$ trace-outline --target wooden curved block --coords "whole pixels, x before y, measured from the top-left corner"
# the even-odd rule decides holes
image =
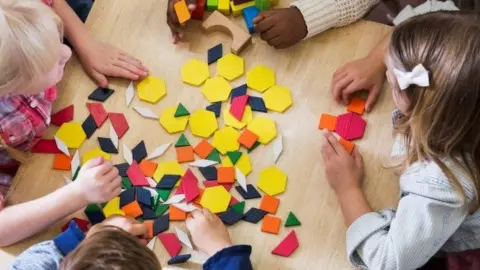
[[[232,52],[238,55],[245,47],[251,43],[251,35],[232,22],[226,17],[218,11],[214,11],[202,24],[203,29],[209,33],[212,32],[220,31],[230,35],[233,39],[231,48]]]

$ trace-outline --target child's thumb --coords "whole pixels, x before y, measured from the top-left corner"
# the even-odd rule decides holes
[[[357,166],[359,167],[363,167],[363,159],[358,149],[358,147],[355,147],[353,151],[352,155]]]
[[[103,164],[104,160],[103,157],[97,157],[92,159],[91,159],[86,162],[82,167],[82,169],[88,169],[96,167],[102,164]]]

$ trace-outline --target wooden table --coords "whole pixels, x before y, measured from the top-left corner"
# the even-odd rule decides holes
[[[292,91],[294,105],[283,114],[269,113],[268,117],[275,119],[279,131],[284,137],[284,152],[278,163],[278,167],[284,170],[289,178],[286,192],[280,196],[281,202],[277,215],[285,220],[289,211],[293,211],[302,222],[302,226],[295,228],[301,247],[289,258],[280,258],[269,253],[279,243],[289,230],[282,228],[278,236],[260,232],[261,224],[253,225],[242,221],[230,229],[234,242],[251,244],[253,248],[252,260],[256,269],[350,269],[345,252],[345,229],[341,212],[334,194],[325,180],[320,150],[323,135],[317,128],[320,113],[340,114],[346,111],[345,107],[334,104],[330,90],[331,79],[334,71],[348,61],[365,56],[389,31],[389,27],[369,22],[362,21],[344,28],[329,31],[288,50],[274,50],[254,36],[253,43],[243,54],[247,70],[258,64],[264,64],[275,69],[278,84],[289,87]],[[169,94],[156,105],[145,104],[136,98],[132,105],[141,104],[160,114],[163,108],[182,102],[191,110],[202,108],[209,104],[197,88],[182,83],[180,76],[180,66],[191,58],[206,59],[206,50],[222,41],[227,46],[231,42],[230,38],[220,33],[206,35],[200,32],[199,23],[193,22],[187,29],[188,45],[174,46],[171,42],[170,31],[165,23],[166,1],[144,0],[140,1],[120,0],[97,0],[86,24],[97,39],[114,44],[142,60],[150,69],[152,75],[165,78]],[[387,87],[372,113],[363,116],[368,123],[365,137],[357,142],[366,164],[366,194],[374,209],[395,205],[397,201],[397,178],[394,173],[381,167],[388,159],[392,144],[390,113],[394,107]],[[68,173],[51,170],[53,159],[52,155],[35,155],[31,163],[21,168],[15,183],[15,191],[11,197],[11,203],[18,203],[40,197],[64,185],[63,176]],[[141,118],[133,109],[125,107],[124,94],[128,82],[124,80],[112,80],[111,87],[118,91],[104,104],[108,111],[125,113],[131,128],[122,141],[132,147],[141,140],[145,140],[148,150],[167,142],[174,142],[178,137],[166,133],[157,121]],[[53,112],[74,102],[76,121],[82,122],[88,115],[85,105],[88,94],[96,87],[82,69],[78,59],[74,57],[67,66],[64,79],[59,85],[60,95]],[[13,246],[0,250],[0,266],[8,265],[16,255],[34,243],[50,239],[59,232],[65,220],[46,231]],[[272,164],[272,146],[267,144],[252,153],[253,171],[247,180],[255,185],[259,170]],[[104,125],[94,136],[81,147],[81,154],[98,146],[96,136],[108,136],[108,125]],[[161,244],[157,242],[156,251],[163,265],[167,264],[167,255]],[[159,161],[175,160],[175,152],[172,147]],[[246,201],[248,207],[259,205],[259,199]],[[122,161],[122,155],[114,155],[113,160],[116,164]],[[45,137],[51,138],[56,130],[53,126]],[[244,77],[234,82],[234,87],[245,82]],[[187,264],[182,267],[198,268],[198,265]],[[241,198],[233,188],[232,193],[236,198]],[[238,18],[237,24],[243,25],[243,18]],[[212,74],[216,74],[215,65],[211,65]],[[188,139],[195,138],[187,131]],[[223,119],[219,118],[219,124],[223,127]]]

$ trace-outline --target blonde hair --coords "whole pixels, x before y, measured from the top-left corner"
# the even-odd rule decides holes
[[[0,95],[8,94],[25,87],[29,87],[31,83],[36,81],[52,70],[60,55],[60,42],[63,37],[63,27],[60,19],[51,8],[38,0],[25,0],[21,1],[7,0],[0,0]]]
[[[418,64],[422,64],[429,71],[430,81],[430,87],[421,87],[413,85],[401,92],[398,87],[394,87],[395,94],[407,98],[409,102],[408,113],[397,122],[398,131],[405,136],[405,145],[409,145],[405,161],[406,166],[418,161],[431,161],[436,163],[442,170],[456,190],[466,197],[464,189],[451,169],[446,165],[445,160],[453,161],[454,166],[465,171],[476,190],[476,201],[469,211],[475,211],[478,207],[478,196],[480,192],[480,34],[480,14],[472,12],[438,12],[415,17],[398,26],[392,35],[388,52],[392,65],[398,69],[410,71]]]

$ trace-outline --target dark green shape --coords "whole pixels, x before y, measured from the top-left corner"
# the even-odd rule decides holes
[[[285,227],[289,227],[302,225],[301,224],[301,223],[295,215],[291,212],[290,212],[285,223]]]
[[[151,208],[154,209],[156,208],[159,202],[160,196],[159,194],[152,196],[151,199]]]
[[[135,219],[141,223],[145,222],[144,221],[141,217],[139,217]]]
[[[126,189],[130,188],[131,186],[132,188],[132,184],[128,177],[122,177],[122,179],[121,186]]]
[[[229,157],[232,162],[233,165],[235,165],[238,161],[242,155],[242,152],[238,151],[234,151],[232,152],[227,152],[227,156]]]
[[[177,141],[175,145],[175,147],[179,147],[190,146],[190,144],[188,140],[185,136],[186,135],[182,134]]]
[[[245,205],[245,201],[243,201],[238,203],[237,203],[231,206],[232,209],[237,212],[237,213],[244,214]]]
[[[87,206],[85,210],[85,212],[94,212],[98,211],[102,212],[101,208],[96,204],[91,204],[87,205]]]
[[[183,104],[179,103],[179,104],[174,115],[176,117],[186,116],[190,115],[189,111],[185,108]]]
[[[220,163],[221,162],[218,150],[215,147],[212,152],[208,155],[206,159],[208,160],[215,161]]]
[[[78,176],[79,172],[81,167],[78,167],[73,177],[72,181],[75,181]]]
[[[156,189],[158,193],[158,196],[163,200],[161,201],[166,201],[170,195],[172,190],[170,189]]]
[[[169,209],[169,205],[162,204],[158,204],[156,208],[155,209],[155,213],[157,217],[160,217],[161,216]]]
[[[105,203],[101,203],[102,210],[105,206],[106,206],[108,202],[103,202]]]
[[[258,142],[255,142],[253,146],[249,149],[248,148],[248,153],[249,153],[256,149],[260,144],[260,142],[256,141]]]

